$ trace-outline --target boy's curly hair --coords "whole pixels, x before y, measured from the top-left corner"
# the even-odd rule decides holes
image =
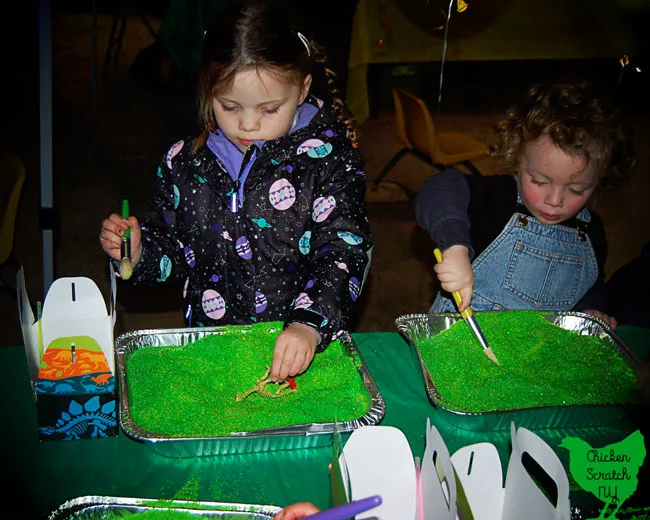
[[[494,127],[495,142],[490,147],[490,154],[510,171],[517,171],[526,144],[533,142],[542,137],[548,137],[552,143],[568,154],[583,157],[597,172],[600,189],[621,184],[635,163],[635,157],[631,130],[616,107],[608,103],[596,93],[592,86],[586,83],[544,83],[531,88],[521,105],[510,107]]]

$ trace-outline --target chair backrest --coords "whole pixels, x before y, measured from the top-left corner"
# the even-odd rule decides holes
[[[419,151],[435,160],[436,151],[435,144],[435,128],[431,114],[425,102],[421,99],[401,89],[393,88],[393,96],[395,108],[395,114],[398,140],[408,147]]]
[[[0,156],[0,185],[2,188],[0,191],[0,266],[4,264],[10,256],[14,245],[14,235],[18,205],[26,175],[25,167],[19,158],[11,153],[5,153]]]

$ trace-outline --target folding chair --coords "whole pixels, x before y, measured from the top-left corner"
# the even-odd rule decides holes
[[[421,99],[401,89],[394,88],[393,92],[397,137],[398,141],[404,145],[390,160],[382,170],[374,182],[373,190],[377,189],[381,181],[387,174],[407,153],[411,153],[431,164],[439,170],[457,164],[463,164],[474,174],[480,175],[480,172],[471,161],[486,157],[488,149],[487,145],[461,132],[436,132],[432,115],[425,102]]]

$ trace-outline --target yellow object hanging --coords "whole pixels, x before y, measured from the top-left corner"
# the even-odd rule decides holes
[[[465,11],[468,7],[468,3],[463,0],[458,0],[457,3],[457,12],[461,13]]]

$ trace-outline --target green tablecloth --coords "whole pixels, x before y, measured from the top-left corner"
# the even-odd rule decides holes
[[[1,517],[6,519],[7,505],[16,518],[43,518],[65,500],[84,495],[99,495],[153,498],[171,498],[282,505],[308,499],[323,508],[330,504],[329,465],[331,447],[258,454],[181,459],[172,459],[156,454],[147,446],[120,434],[117,438],[40,443],[38,439],[35,407],[32,397],[23,347],[2,347],[0,351],[0,387],[3,397],[0,412],[2,418],[1,439],[3,476]],[[481,433],[457,430],[444,422],[439,411],[432,407],[425,392],[423,378],[413,353],[398,333],[367,333],[352,335],[386,402],[386,413],[382,424],[398,427],[405,433],[415,456],[421,456],[424,449],[424,430],[427,417],[438,427],[451,453],[462,446],[481,441],[493,442],[499,450],[503,466],[507,464],[510,452],[509,433]],[[613,426],[570,431],[536,430],[553,448],[566,435],[581,436],[596,448],[622,439],[637,427],[624,420]],[[576,490],[571,497],[574,503],[588,503],[591,498]],[[650,331],[646,331],[639,341],[647,345]],[[561,459],[567,464],[565,450],[556,450]]]

